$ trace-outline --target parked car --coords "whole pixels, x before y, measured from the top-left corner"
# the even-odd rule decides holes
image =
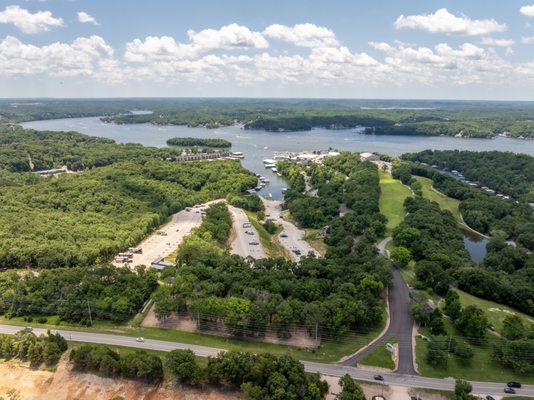
[[[381,375],[374,375],[374,380],[380,381],[384,381],[384,377]]]
[[[282,234],[281,232],[280,237],[285,238],[289,237],[288,236],[287,234],[283,233]]]
[[[513,388],[509,387],[505,387],[504,389],[504,393],[511,394],[515,394],[516,392]]]
[[[486,395],[485,398],[487,400],[495,400],[494,397],[493,397],[490,395]]]
[[[251,241],[250,243],[249,241],[249,245],[255,245],[253,246],[258,245],[259,245],[259,243],[255,241]]]
[[[511,381],[507,383],[507,386],[513,388],[521,388],[521,383],[515,381]]]
[[[144,338],[142,337],[137,337],[136,340],[138,342],[144,342]]]

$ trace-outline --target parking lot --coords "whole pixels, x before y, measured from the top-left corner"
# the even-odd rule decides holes
[[[265,258],[266,255],[261,245],[257,230],[251,225],[247,216],[243,210],[229,205],[229,210],[231,214],[233,221],[235,233],[235,238],[231,245],[231,253],[246,257],[251,256],[256,259]]]
[[[183,210],[173,215],[171,221],[160,228],[136,246],[141,252],[132,254],[127,258],[131,261],[125,264],[119,257],[116,257],[113,263],[116,266],[128,265],[132,268],[138,265],[150,266],[152,262],[160,258],[164,258],[173,252],[179,245],[185,236],[190,233],[193,228],[200,226],[202,219],[201,210],[213,202],[202,205],[198,205],[187,210]]]
[[[305,232],[292,223],[281,218],[281,201],[271,200],[263,200],[266,208],[266,214],[272,219],[280,223],[283,228],[282,232],[277,236],[280,243],[288,252],[294,261],[298,261],[301,257],[306,255],[311,252],[320,258],[319,252],[308,243],[304,239]]]

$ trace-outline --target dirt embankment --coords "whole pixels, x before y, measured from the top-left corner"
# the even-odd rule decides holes
[[[30,369],[26,366],[13,362],[6,362],[0,363],[0,395],[5,397],[8,392],[17,393],[17,400],[107,400],[119,395],[128,400],[164,400],[168,399],[179,400],[232,400],[241,398],[234,392],[223,392],[210,389],[202,390],[169,385],[152,386],[130,380],[102,378],[95,375],[73,372],[66,361],[61,361],[58,366],[56,372],[52,372]]]

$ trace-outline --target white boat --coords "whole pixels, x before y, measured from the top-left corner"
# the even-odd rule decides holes
[[[271,168],[269,169],[275,168],[276,164],[265,164],[265,168]]]
[[[277,168],[276,167],[272,167],[271,170],[276,173],[277,172]]]
[[[276,160],[272,159],[266,159],[262,161],[264,162],[262,163],[267,164],[276,164]]]
[[[273,197],[271,193],[269,193],[268,196],[270,198],[272,198]]]
[[[243,153],[241,152],[232,152],[231,155],[236,158],[243,159],[245,158]]]

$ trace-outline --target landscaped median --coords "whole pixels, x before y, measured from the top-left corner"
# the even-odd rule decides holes
[[[396,367],[394,359],[395,345],[398,341],[394,338],[387,340],[387,343],[378,347],[360,361],[359,360],[359,364],[362,365],[370,366],[392,370]]]

